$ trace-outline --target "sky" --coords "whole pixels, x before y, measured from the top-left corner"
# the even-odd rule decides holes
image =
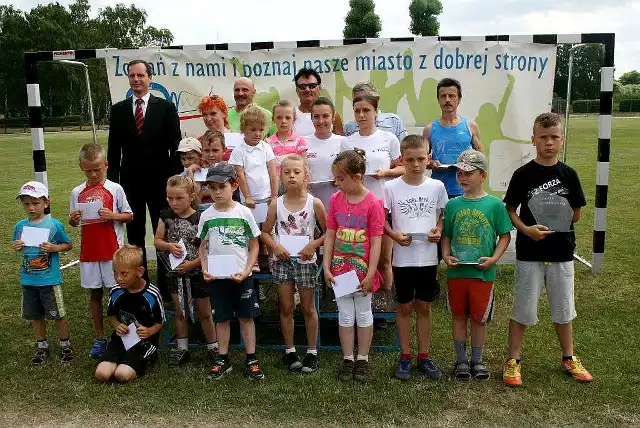
[[[297,0],[241,0],[241,11],[228,7],[232,2],[204,0],[134,0],[135,5],[146,10],[148,14],[147,24],[169,29],[175,37],[174,44],[181,45],[233,42],[268,41],[289,41],[313,39],[341,39],[345,16],[349,9],[348,0],[301,1]],[[616,51],[615,56],[616,76],[631,70],[640,70],[640,40],[637,36],[636,27],[640,21],[640,0],[442,0],[443,12],[439,18],[441,35],[459,36],[497,34],[562,34],[595,32],[616,33]],[[410,37],[408,7],[410,0],[376,0],[376,10],[382,21],[381,37]],[[0,0],[0,4],[11,4],[26,11],[40,2],[29,0]],[[131,3],[131,0],[90,0],[93,14],[100,8],[118,3]],[[58,0],[62,4],[70,4],[70,0]]]

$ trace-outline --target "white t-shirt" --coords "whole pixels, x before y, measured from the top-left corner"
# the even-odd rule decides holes
[[[383,191],[384,183],[389,180],[385,178],[379,179],[370,176],[378,169],[389,169],[392,161],[399,159],[400,155],[400,145],[399,141],[395,135],[386,131],[378,130],[371,135],[362,137],[359,133],[355,133],[343,139],[340,150],[340,152],[356,148],[364,150],[366,155],[366,173],[364,185],[380,199],[383,199]]]
[[[341,143],[344,137],[336,134],[332,134],[329,138],[324,140],[312,135],[305,137],[308,147],[307,156],[310,169],[312,194],[321,200],[325,208],[328,208],[329,199],[339,189],[332,184],[333,176],[331,169],[333,162],[340,151]]]
[[[268,199],[271,197],[271,190],[269,173],[266,163],[276,158],[270,145],[263,141],[254,146],[249,146],[244,140],[233,150],[228,164],[239,166],[243,168],[251,197],[256,201]],[[245,195],[241,195],[243,202],[245,199]]]
[[[384,205],[386,210],[391,213],[392,230],[407,233],[421,233],[426,234],[437,225],[438,211],[444,209],[448,201],[448,198],[444,184],[440,181],[426,177],[421,185],[408,185],[401,176],[386,183],[384,189]],[[425,239],[413,239],[410,246],[404,247],[394,242],[393,247],[393,258],[392,265],[398,267],[408,267],[431,266],[438,264],[437,251],[437,244],[429,242]]]
[[[314,240],[314,235],[316,227],[316,220],[314,206],[314,196],[308,193],[306,204],[300,211],[294,212],[288,210],[284,202],[284,195],[277,198],[276,221],[276,227],[278,236],[286,235],[293,236],[307,236],[310,242]],[[299,258],[295,259],[298,264],[312,264],[316,262],[316,255],[315,252],[311,260],[303,260]]]
[[[299,106],[296,106],[296,119],[293,128],[295,132],[299,135],[304,136],[310,135],[315,133],[315,128],[312,121],[311,113],[305,113],[299,110]]]
[[[208,255],[235,255],[239,269],[245,269],[247,266],[249,248],[248,244],[250,239],[259,237],[261,233],[250,209],[236,202],[234,207],[228,211],[217,211],[213,205],[208,208],[201,214],[198,226],[198,235],[201,240],[209,239],[209,244]]]

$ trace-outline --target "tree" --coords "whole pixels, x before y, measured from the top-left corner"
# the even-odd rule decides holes
[[[598,45],[587,45],[574,51],[572,86],[572,100],[585,99],[598,99],[600,90],[600,70],[603,58],[603,54],[602,47]],[[568,80],[568,71],[569,53],[570,45],[560,44],[557,49],[556,66],[556,73],[554,85],[554,93],[563,98],[566,96]]]
[[[436,17],[444,11],[440,0],[412,0],[409,7],[409,12],[411,20],[409,29],[412,34],[422,36],[437,36],[439,33],[439,23]]]
[[[640,72],[633,70],[634,71],[627,72],[621,75],[619,79],[618,80],[621,85],[640,84]]]
[[[380,18],[374,11],[375,5],[373,0],[349,0],[350,9],[345,19],[345,25],[343,33],[345,38],[378,38],[382,27]]]

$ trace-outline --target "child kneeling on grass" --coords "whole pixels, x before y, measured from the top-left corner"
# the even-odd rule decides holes
[[[125,245],[114,253],[113,266],[115,279],[118,285],[111,289],[106,321],[115,329],[108,344],[101,363],[96,367],[95,376],[99,381],[108,382],[113,378],[119,382],[129,382],[143,375],[157,359],[158,353],[159,334],[165,321],[164,308],[160,292],[154,285],[145,281],[142,277],[144,273],[142,250],[132,245]],[[128,349],[125,348],[122,337],[130,333],[133,323],[140,341]]]
[[[468,150],[462,153],[458,159],[456,177],[459,184],[464,191],[463,195],[450,200],[445,208],[444,225],[444,236],[442,246],[443,259],[448,267],[448,304],[453,319],[452,326],[456,355],[454,375],[457,380],[469,380],[473,377],[478,380],[489,380],[490,373],[482,359],[488,321],[492,318],[494,299],[493,287],[496,276],[496,264],[510,243],[511,221],[502,201],[496,197],[488,194],[483,190],[483,183],[487,176],[488,167],[486,158],[480,151]],[[467,355],[467,325],[469,318],[471,322],[471,338],[472,350],[470,364]]]

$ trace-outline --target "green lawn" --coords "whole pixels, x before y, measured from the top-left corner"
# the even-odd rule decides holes
[[[338,352],[322,352],[320,372],[310,376],[289,375],[280,367],[278,351],[259,351],[266,375],[264,382],[252,383],[243,377],[240,363],[228,378],[216,383],[203,377],[207,367],[202,352],[196,351],[186,369],[169,370],[164,360],[146,377],[129,385],[101,385],[92,380],[93,363],[87,355],[92,339],[86,294],[80,288],[77,267],[64,272],[66,304],[77,358],[70,367],[62,367],[55,356],[45,367],[31,367],[28,362],[34,345],[30,325],[20,319],[20,288],[18,280],[18,257],[9,250],[13,225],[23,214],[14,197],[21,184],[33,178],[30,135],[0,135],[0,169],[5,178],[0,182],[2,238],[5,255],[0,258],[0,321],[0,365],[3,369],[0,390],[0,420],[3,426],[30,425],[121,425],[139,424],[180,425],[197,424],[224,425],[409,425],[452,426],[473,425],[512,426],[535,425],[640,426],[640,391],[638,323],[637,259],[640,216],[635,206],[640,187],[637,178],[639,119],[614,119],[609,199],[606,267],[604,273],[594,277],[585,266],[577,266],[576,287],[578,317],[575,322],[576,349],[596,380],[590,385],[579,385],[559,370],[560,351],[549,319],[548,304],[541,304],[540,324],[526,335],[523,357],[524,387],[510,390],[501,383],[501,365],[505,356],[508,323],[512,296],[513,268],[501,266],[497,286],[496,320],[489,328],[486,356],[493,378],[486,383],[461,383],[451,380],[450,369],[453,356],[449,317],[441,300],[435,306],[432,354],[447,374],[441,382],[422,381],[416,378],[404,384],[393,379],[396,352],[373,353],[371,360],[376,379],[369,385],[344,384],[335,379],[340,356]],[[571,119],[569,164],[578,170],[589,203],[578,226],[579,253],[590,260],[597,143],[597,117]],[[90,132],[46,134],[47,159],[54,217],[66,219],[69,191],[83,179],[75,155],[82,144],[90,141]],[[63,263],[78,258],[76,250],[62,256]],[[80,247],[76,229],[71,231],[76,247]],[[244,357],[239,351],[231,355],[237,363]],[[56,345],[55,329],[50,328],[50,340]]]

